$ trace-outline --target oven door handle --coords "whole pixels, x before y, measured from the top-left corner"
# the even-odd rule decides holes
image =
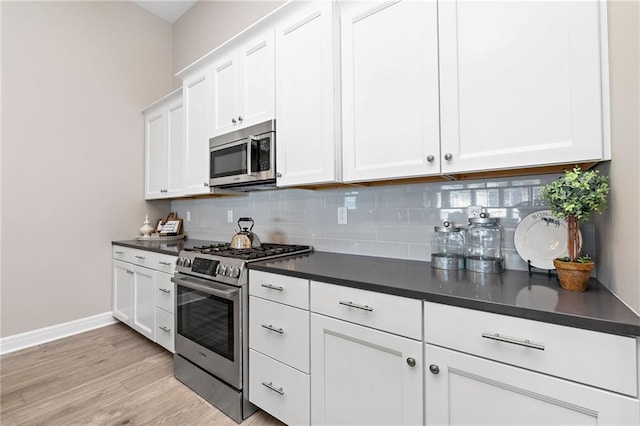
[[[237,298],[239,292],[238,288],[227,286],[218,286],[214,283],[209,284],[205,285],[200,284],[193,281],[184,279],[175,276],[171,278],[171,281],[178,285],[215,296],[223,298],[229,300],[233,300]]]

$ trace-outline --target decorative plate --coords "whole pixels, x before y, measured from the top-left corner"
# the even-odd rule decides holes
[[[554,269],[553,263],[553,259],[561,257],[567,256],[567,225],[565,219],[559,219],[552,214],[551,210],[542,210],[530,214],[521,220],[516,227],[514,238],[515,247],[519,255],[525,262],[529,261],[533,267],[549,270]],[[579,231],[580,242],[582,237]]]

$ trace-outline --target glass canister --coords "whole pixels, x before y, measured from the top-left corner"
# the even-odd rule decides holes
[[[456,270],[465,268],[464,256],[465,244],[464,233],[460,227],[456,227],[452,222],[445,221],[442,226],[435,226],[431,244],[432,251],[431,260],[431,267],[439,269]]]
[[[484,212],[477,217],[470,218],[466,239],[466,269],[477,272],[492,273],[503,272],[504,268],[502,250],[502,227],[500,226],[498,218],[490,218],[488,214]]]

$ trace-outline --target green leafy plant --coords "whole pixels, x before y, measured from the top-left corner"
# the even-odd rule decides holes
[[[588,220],[591,215],[596,212],[601,213],[605,208],[609,191],[608,177],[602,175],[596,170],[583,171],[580,167],[576,166],[571,170],[565,171],[564,175],[544,187],[541,192],[542,197],[556,217],[567,220],[568,236],[567,241],[568,261],[574,262],[579,261],[583,263],[592,261],[588,256],[580,257],[579,223]]]

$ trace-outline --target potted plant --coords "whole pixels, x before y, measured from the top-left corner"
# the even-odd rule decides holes
[[[595,262],[587,255],[581,256],[581,243],[579,233],[579,223],[584,222],[595,212],[601,213],[605,206],[609,191],[608,178],[599,174],[597,170],[584,171],[577,166],[570,170],[566,170],[563,176],[545,186],[542,190],[541,195],[555,216],[561,219],[566,219],[567,225],[567,257],[554,259],[554,265],[557,271],[561,287],[568,290],[577,291],[586,291],[591,271]]]

